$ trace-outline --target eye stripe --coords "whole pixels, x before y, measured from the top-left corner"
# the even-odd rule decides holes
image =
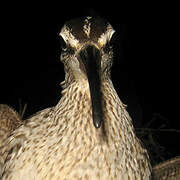
[[[111,25],[108,25],[107,27],[107,31],[100,36],[100,38],[98,38],[98,43],[102,45],[100,46],[105,46],[106,43],[107,45],[107,40],[109,42],[111,38],[115,31],[115,30],[112,29]]]
[[[64,40],[66,43],[67,44],[69,44],[73,47],[77,47],[79,43],[79,42],[71,32],[70,28],[65,25],[62,29],[60,33],[60,35]]]

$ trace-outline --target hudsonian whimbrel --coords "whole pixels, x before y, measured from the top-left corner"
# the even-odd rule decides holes
[[[113,86],[110,76],[110,72],[113,61],[113,53],[111,40],[114,33],[112,26],[106,21],[98,17],[86,17],[68,21],[61,30],[60,35],[62,42],[62,47],[61,60],[64,64],[65,76],[65,80],[62,84],[62,97],[55,107],[44,109],[25,121],[27,122],[13,132],[6,142],[6,146],[8,147],[9,153],[4,163],[2,175],[2,180],[51,180],[68,180],[79,179],[83,180],[87,179],[92,180],[107,180],[111,179],[116,180],[146,180],[150,179],[151,173],[151,169],[147,152],[143,147],[135,134],[131,119],[124,105],[119,98]]]

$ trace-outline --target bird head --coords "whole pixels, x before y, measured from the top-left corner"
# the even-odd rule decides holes
[[[67,22],[65,24],[62,28],[60,34],[62,51],[61,52],[61,60],[64,64],[65,70],[66,75],[65,80],[67,84],[73,81],[80,81],[84,79],[88,80],[91,98],[92,107],[92,111],[94,126],[98,129],[101,125],[103,120],[102,109],[102,95],[101,86],[102,80],[110,77],[110,71],[113,59],[112,42],[114,32],[115,32],[111,25],[105,20],[101,18],[97,17],[83,17],[85,18],[74,19]]]

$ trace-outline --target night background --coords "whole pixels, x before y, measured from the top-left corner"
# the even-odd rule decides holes
[[[0,71],[0,103],[9,105],[19,111],[20,103],[23,105],[27,103],[27,108],[24,117],[25,118],[34,113],[47,107],[56,105],[61,96],[61,88],[59,84],[64,80],[64,73],[63,64],[59,61],[60,47],[58,35],[65,21],[78,17],[91,14],[96,14],[108,20],[116,31],[117,35],[117,39],[115,42],[115,56],[114,65],[112,69],[112,79],[116,90],[123,102],[128,105],[128,110],[139,133],[141,138],[145,138],[145,142],[149,140],[149,133],[158,145],[146,144],[152,151],[152,157],[156,159],[153,163],[179,155],[180,155],[180,145],[179,147],[180,132],[167,132],[163,129],[176,129],[180,131],[179,116],[179,111],[178,88],[179,84],[178,69],[178,62],[179,58],[177,44],[177,24],[166,22],[166,18],[162,19],[161,15],[151,18],[142,18],[140,22],[136,18],[127,25],[127,20],[118,16],[118,11],[109,12],[108,8],[80,8],[78,10],[72,10],[67,13],[60,11],[61,7],[52,9],[19,8],[13,10],[7,9],[4,15],[7,18],[1,21],[1,48]],[[153,132],[144,131],[143,136],[140,128],[149,128]],[[157,158],[157,151],[161,154],[162,158]],[[7,16],[11,11],[11,15]]]

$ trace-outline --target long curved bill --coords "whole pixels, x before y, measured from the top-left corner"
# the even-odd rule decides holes
[[[80,56],[83,64],[84,64],[85,70],[87,74],[89,85],[91,98],[92,110],[93,121],[94,125],[96,128],[100,128],[103,120],[102,105],[102,99],[101,86],[100,67],[101,58],[100,57],[100,53],[98,49],[95,47],[90,45],[88,46],[80,52]]]

